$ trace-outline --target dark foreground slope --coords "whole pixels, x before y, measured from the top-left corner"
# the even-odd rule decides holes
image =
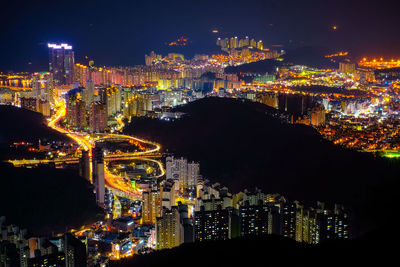
[[[64,231],[68,228],[80,226],[85,223],[93,222],[101,212],[96,205],[95,198],[91,185],[73,171],[69,170],[63,170],[46,167],[29,169],[27,168],[14,168],[8,164],[0,163],[0,216],[6,216],[8,223],[13,223],[22,227],[26,227],[29,231],[39,234],[47,234],[53,232]]]
[[[306,266],[310,267],[325,266],[383,266],[396,259],[396,247],[391,245],[389,241],[394,239],[386,237],[380,233],[375,233],[362,238],[363,239],[330,242],[319,246],[311,246],[297,243],[294,241],[278,236],[271,236],[247,238],[239,238],[226,241],[208,242],[189,244],[184,244],[179,247],[167,250],[158,251],[146,255],[142,255],[112,263],[109,267],[152,266],[178,266],[182,264],[195,267],[200,266],[278,266]]]
[[[200,162],[201,173],[212,181],[227,185],[233,192],[256,186],[269,193],[279,193],[292,199],[304,202],[324,201],[328,203],[341,203],[353,209],[353,225],[358,225],[353,233],[361,233],[389,220],[391,215],[390,208],[394,200],[395,192],[393,188],[397,187],[396,177],[400,170],[398,163],[376,158],[370,155],[341,149],[326,141],[311,127],[285,124],[269,115],[274,111],[262,104],[232,99],[206,98],[178,108],[179,111],[187,112],[187,116],[174,122],[170,122],[148,119],[136,119],[125,129],[127,133],[160,142],[166,151],[181,155]],[[386,199],[385,205],[380,205],[378,199]]]
[[[1,124],[0,129],[0,160],[12,158],[19,158],[21,151],[16,152],[15,149],[10,149],[10,143],[23,141],[33,143],[38,143],[39,138],[42,142],[51,141],[68,141],[69,139],[60,133],[48,127],[45,118],[39,113],[11,106],[0,105],[0,120]],[[29,156],[27,152],[27,159]]]
[[[100,212],[97,206],[91,185],[82,178],[78,176],[76,171],[56,169],[48,166],[39,168],[15,168],[2,161],[12,158],[31,158],[41,156],[40,153],[32,152],[22,149],[11,148],[10,143],[23,141],[37,144],[39,139],[43,143],[49,141],[70,141],[67,137],[47,127],[47,123],[42,114],[11,106],[0,106],[0,117],[1,121],[0,132],[0,216],[7,216],[7,223],[13,223],[22,227],[26,227],[30,231],[37,234],[48,234],[52,232],[64,231],[68,228],[79,226],[85,223],[94,221]]]

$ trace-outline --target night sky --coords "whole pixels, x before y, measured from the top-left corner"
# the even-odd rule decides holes
[[[216,49],[215,42],[217,37],[235,36],[262,39],[266,45],[281,44],[286,48],[306,46],[321,46],[336,50],[350,50],[356,57],[374,55],[400,58],[400,21],[396,1],[383,0],[374,2],[355,0],[319,1],[305,0],[301,1],[285,0],[239,0],[164,1],[152,0],[143,1],[127,0],[119,0],[39,1],[9,1],[0,5],[0,71],[35,71],[46,70],[48,57],[46,43],[50,41],[71,43],[74,47],[77,62],[85,63],[84,56],[94,60],[96,65],[125,65],[144,64],[144,54],[153,51],[164,54],[171,51],[165,44],[183,35],[191,40],[190,45],[184,49],[174,49],[190,57],[195,53],[210,52]],[[217,35],[212,33],[213,28],[221,32]],[[338,29],[334,32],[333,25],[337,25]]]

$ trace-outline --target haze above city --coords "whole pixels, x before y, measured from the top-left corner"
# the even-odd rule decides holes
[[[0,45],[0,71],[36,71],[47,70],[47,42],[67,42],[73,45],[77,55],[77,61],[82,62],[85,56],[95,60],[96,65],[104,65],[111,66],[144,64],[143,55],[153,50],[161,53],[182,51],[172,51],[166,44],[182,36],[189,38],[189,44],[182,53],[192,57],[194,53],[205,53],[216,49],[215,42],[216,37],[243,36],[248,35],[263,40],[266,45],[283,45],[284,49],[305,46],[321,46],[336,50],[351,51],[354,57],[375,56],[399,57],[396,50],[400,44],[400,28],[392,26],[397,24],[396,4],[389,0],[384,0],[373,4],[363,1],[313,1],[309,0],[301,1],[286,0],[280,1],[262,1],[258,0],[240,1],[163,1],[49,1],[20,1],[3,4],[0,19],[1,40]]]

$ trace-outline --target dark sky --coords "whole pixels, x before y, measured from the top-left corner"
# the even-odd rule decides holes
[[[323,46],[336,50],[340,49],[352,51],[355,56],[378,55],[400,57],[400,18],[398,14],[398,4],[393,0],[370,1],[350,0],[322,1],[304,0],[300,1],[286,0],[201,0],[197,1],[165,0],[155,0],[140,1],[132,0],[99,0],[61,1],[57,0],[19,1],[0,5],[0,71],[46,70],[48,57],[46,45],[48,41],[63,41],[73,44],[78,62],[83,62],[84,55],[95,60],[95,65],[131,65],[144,63],[144,54],[154,50],[165,54],[168,50],[165,44],[183,35],[192,40],[189,46],[183,52],[190,56],[195,52],[208,52],[216,48],[215,40],[218,36],[210,32],[215,28],[220,31],[219,36],[235,35],[240,36],[248,36],[263,40],[267,45],[282,44],[287,48],[298,46]],[[337,25],[338,31],[332,31],[332,25]]]

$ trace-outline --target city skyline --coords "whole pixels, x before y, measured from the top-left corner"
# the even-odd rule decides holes
[[[400,166],[400,32],[396,25],[397,10],[385,0],[373,5],[359,0],[351,2],[342,0],[326,3],[319,1],[206,0],[199,3],[187,1],[107,1],[57,2],[44,0],[39,2],[7,6],[0,20],[2,39],[0,49],[0,267],[114,267],[186,263],[192,266],[255,266],[256,260],[263,260],[266,265],[289,266],[305,265],[352,266],[366,262],[382,262],[392,250],[389,239],[396,240],[392,230],[397,208]]]

